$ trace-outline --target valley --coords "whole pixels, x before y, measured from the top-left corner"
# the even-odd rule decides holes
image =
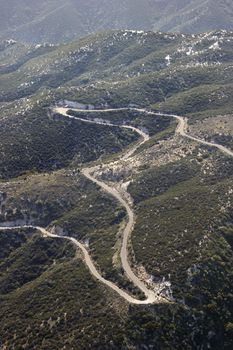
[[[41,232],[43,236],[48,237],[65,239],[71,241],[77,248],[82,250],[85,262],[90,271],[93,275],[98,280],[111,288],[115,291],[127,301],[134,304],[151,304],[157,302],[166,302],[166,297],[161,296],[162,290],[153,291],[147,288],[143,282],[139,280],[130,267],[128,260],[128,243],[135,224],[135,215],[130,202],[129,202],[123,198],[129,198],[129,194],[123,192],[123,184],[121,184],[121,193],[115,187],[110,187],[95,177],[98,176],[98,172],[104,165],[102,162],[100,165],[88,168],[83,168],[82,173],[85,177],[99,186],[105,191],[115,198],[125,208],[128,218],[128,222],[123,232],[123,240],[120,254],[122,266],[127,276],[131,281],[138,288],[147,296],[145,301],[141,301],[134,299],[127,294],[112,283],[104,279],[97,271],[85,246],[72,237],[60,236],[52,233],[40,227],[23,225],[21,226],[6,226],[0,227],[0,230],[5,231],[9,230],[34,229]],[[131,161],[131,158],[137,149],[145,143],[150,140],[149,136],[139,129],[126,125],[121,125],[111,124],[105,121],[97,121],[89,119],[83,119],[79,117],[71,116],[66,113],[71,109],[59,107],[54,109],[54,114],[60,114],[66,117],[87,123],[131,129],[136,132],[141,136],[142,140],[128,150],[126,154],[120,158],[124,161]],[[215,143],[211,143],[197,138],[191,135],[187,134],[187,130],[188,126],[187,122],[184,118],[179,116],[159,113],[159,116],[164,117],[170,117],[178,120],[178,125],[176,129],[176,133],[182,136],[208,146],[217,148],[221,151],[232,157],[233,157],[233,151],[221,145]],[[135,109],[127,107],[123,109],[89,110],[76,110],[77,112],[82,113],[91,114],[93,113],[125,111]],[[157,113],[137,108],[135,111],[148,114],[152,117]],[[110,167],[115,165],[111,163],[107,165]]]
[[[134,349],[191,349],[232,349],[232,304],[233,228],[232,207],[233,203],[232,92],[232,32],[223,30],[200,34],[177,34],[122,30],[117,30],[94,35],[71,43],[55,45],[36,45],[2,41],[0,53],[0,221],[0,303],[2,320],[0,324],[0,350],[17,348],[30,349]]]

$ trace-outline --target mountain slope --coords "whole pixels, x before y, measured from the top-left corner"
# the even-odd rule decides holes
[[[32,45],[5,41],[0,44],[0,147],[1,153],[0,174],[0,227],[30,224],[45,227],[59,234],[74,237],[84,245],[101,275],[135,297],[140,298],[141,294],[127,278],[120,255],[123,231],[127,218],[122,206],[108,193],[86,177],[84,168],[96,166],[93,175],[127,200],[135,215],[135,221],[128,250],[128,260],[136,276],[153,289],[159,285],[169,301],[158,305],[131,305],[93,277],[85,265],[79,250],[61,240],[42,237],[31,230],[0,231],[0,278],[1,282],[0,295],[1,320],[0,325],[0,346],[4,349],[101,349],[106,350],[179,349],[232,350],[232,304],[233,228],[232,205],[233,160],[210,144],[214,141],[233,149],[232,109],[233,32],[217,31],[196,35],[168,34],[120,30],[107,32],[62,45]],[[184,137],[175,131],[176,125],[174,118],[159,114],[155,116],[133,109],[100,111],[107,108],[133,106],[179,113],[188,118],[188,133],[207,141],[208,145]],[[86,118],[94,118],[140,127],[151,136],[150,140],[142,144],[131,157],[113,153],[123,151],[128,154],[135,146],[135,134],[122,128],[87,123]],[[69,119],[54,112],[54,105],[83,108],[71,114],[86,120]],[[98,111],[85,111],[96,107]]]
[[[96,126],[84,126],[80,130],[77,122],[74,126],[66,121],[56,122],[48,112],[48,108],[53,104],[67,100],[81,103],[99,106],[124,107],[129,105],[146,106],[161,110],[189,115],[196,118],[205,114],[212,115],[232,112],[232,47],[233,37],[232,32],[221,31],[198,35],[167,34],[148,32],[122,31],[110,31],[67,44],[57,45],[25,45],[13,42],[2,42],[0,54],[0,74],[1,146],[1,177],[15,176],[29,170],[57,169],[70,163],[81,145],[83,154],[79,157],[80,162],[93,160],[103,154],[119,151],[135,138],[121,131],[113,130],[107,138],[107,132]],[[18,147],[13,147],[12,143],[19,145],[25,156],[21,161]],[[98,145],[94,155],[91,150],[94,144]],[[98,137],[92,136],[98,132]],[[88,140],[85,145],[84,138]]]
[[[7,2],[1,0],[0,3],[1,12],[0,17],[0,38],[11,38],[23,41],[36,43],[47,42],[60,42],[82,37],[88,34],[97,32],[108,29],[118,29],[159,30],[192,33],[217,29],[233,29],[233,6],[231,0],[221,0],[217,2],[213,0],[170,0],[166,2],[159,0],[146,0],[142,1],[122,0],[113,1],[99,0],[91,0],[87,1],[79,0],[67,0],[63,1],[57,0],[44,1],[26,0],[11,0]]]

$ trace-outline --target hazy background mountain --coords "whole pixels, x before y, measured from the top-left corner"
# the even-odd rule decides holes
[[[152,30],[171,31],[192,33],[216,29],[233,29],[233,4],[231,0],[169,0],[165,2],[161,0],[90,0],[86,1],[82,0],[43,0],[39,1],[33,0],[10,0],[8,1],[0,0],[0,38],[12,38],[23,41],[32,42],[59,42],[69,40],[77,37],[81,37],[94,32],[109,29],[135,29]]]

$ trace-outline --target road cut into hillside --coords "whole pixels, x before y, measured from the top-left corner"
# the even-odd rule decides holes
[[[129,260],[128,248],[130,237],[133,231],[135,223],[135,214],[132,205],[120,191],[102,181],[95,176],[96,171],[105,163],[91,167],[84,167],[81,172],[86,178],[94,183],[117,200],[125,209],[127,213],[127,222],[123,231],[120,255],[122,267],[126,275],[131,282],[144,293],[146,299],[140,300],[135,298],[117,286],[117,285],[101,276],[96,267],[86,247],[80,242],[74,238],[69,236],[60,236],[52,233],[44,228],[36,226],[31,226],[1,227],[0,230],[7,230],[9,231],[28,228],[35,229],[40,232],[43,236],[53,238],[67,240],[71,241],[76,247],[82,251],[85,262],[90,272],[97,280],[113,290],[128,302],[132,304],[143,305],[148,304],[168,302],[168,298],[157,291],[153,290],[143,281],[138,278],[130,265]],[[70,119],[77,120],[88,123],[127,129],[131,130],[139,134],[140,139],[122,154],[121,160],[130,162],[134,153],[139,147],[150,139],[149,135],[140,129],[129,125],[118,125],[108,122],[92,119],[87,119],[69,115],[68,112],[70,110],[91,115],[93,113],[101,113],[125,111],[133,111],[153,116],[170,117],[175,118],[178,122],[176,133],[184,137],[201,144],[216,148],[227,155],[233,157],[233,151],[221,145],[203,140],[191,135],[187,133],[188,127],[188,123],[186,118],[171,114],[156,112],[142,108],[132,108],[132,107],[89,110],[85,110],[59,107],[54,107],[53,112]],[[107,165],[111,167],[112,162]]]

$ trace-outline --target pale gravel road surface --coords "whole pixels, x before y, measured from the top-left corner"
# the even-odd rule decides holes
[[[95,183],[120,202],[127,212],[128,217],[128,221],[124,229],[122,245],[120,255],[123,268],[127,276],[145,295],[146,299],[144,300],[139,300],[133,297],[121,289],[116,285],[114,283],[103,278],[97,270],[86,248],[78,241],[72,237],[55,235],[43,228],[32,226],[8,227],[1,227],[0,230],[10,230],[26,228],[38,229],[44,236],[54,238],[65,239],[70,241],[81,250],[84,256],[85,263],[94,277],[99,281],[112,289],[127,301],[133,304],[150,304],[158,302],[165,302],[166,300],[150,289],[135,275],[128,261],[128,242],[134,227],[135,221],[135,214],[130,204],[122,197],[121,193],[114,188],[95,178],[93,174],[98,168],[98,166],[81,169],[83,174],[83,175],[91,181]],[[89,120],[82,118],[68,115],[67,112],[70,110],[81,112],[88,114],[95,113],[121,111],[135,111],[153,116],[163,116],[175,118],[178,122],[176,133],[182,136],[202,144],[216,148],[228,155],[233,157],[233,151],[219,144],[209,142],[187,134],[188,122],[184,117],[170,114],[158,113],[144,109],[138,108],[125,108],[97,110],[83,110],[70,108],[56,107],[53,111],[70,119],[73,119],[88,123],[129,129],[137,133],[141,136],[141,140],[137,144],[132,146],[120,159],[129,160],[139,146],[148,141],[149,137],[146,133],[139,129],[128,125],[119,125],[93,120]]]

